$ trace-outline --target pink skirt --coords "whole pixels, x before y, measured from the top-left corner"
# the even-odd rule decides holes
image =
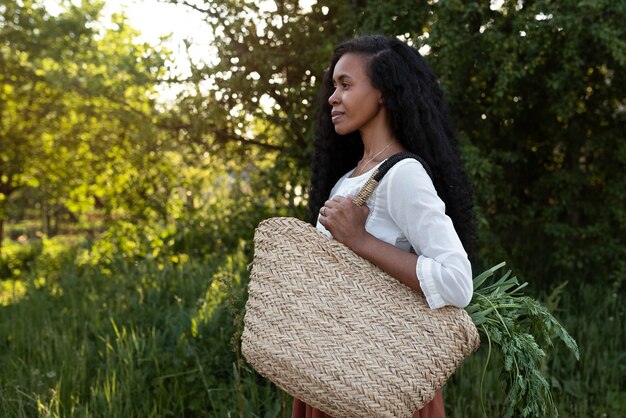
[[[434,398],[421,409],[416,411],[413,415],[413,418],[445,418],[444,404],[441,390],[437,390]],[[292,418],[332,418],[332,417],[312,407],[297,399],[294,398],[292,410]]]

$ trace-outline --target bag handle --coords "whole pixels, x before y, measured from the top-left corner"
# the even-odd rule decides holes
[[[411,158],[415,159],[422,164],[422,165],[431,179],[433,179],[432,171],[426,162],[422,158],[415,154],[408,152],[401,152],[391,156],[380,165],[369,178],[354,198],[353,203],[358,206],[362,206],[371,195],[385,174],[397,163],[407,158]]]

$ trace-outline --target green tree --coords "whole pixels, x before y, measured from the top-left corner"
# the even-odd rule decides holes
[[[523,275],[550,283],[575,278],[579,280],[598,280],[622,277],[626,274],[626,192],[626,184],[621,172],[626,162],[625,124],[626,86],[626,32],[622,23],[626,18],[626,3],[607,1],[544,1],[504,2],[501,8],[490,7],[489,2],[440,2],[436,8],[428,42],[432,48],[432,62],[441,75],[451,107],[460,127],[466,158],[477,192],[484,256],[491,262],[503,257],[512,262]]]
[[[166,142],[156,127],[157,119],[153,96],[156,80],[163,74],[166,51],[135,42],[138,33],[129,26],[124,16],[115,14],[107,28],[100,23],[102,2],[86,2],[80,7],[69,4],[59,16],[50,16],[41,3],[28,1],[0,6],[0,177],[0,242],[2,235],[2,223],[7,215],[7,201],[19,190],[29,186],[37,191],[47,227],[53,212],[63,209],[79,214],[93,207],[97,201],[103,205],[110,216],[132,209],[133,213],[164,212],[161,196],[170,192],[162,180],[167,178],[167,171],[162,162],[162,151]]]
[[[169,124],[179,129],[185,142],[200,145],[200,150],[240,159],[240,164],[247,167],[254,193],[262,194],[265,204],[272,207],[271,213],[278,213],[286,207],[289,214],[304,216],[306,189],[316,107],[316,92],[328,58],[335,43],[353,34],[353,20],[341,18],[349,14],[350,4],[338,2],[330,9],[321,2],[312,6],[310,10],[303,9],[297,1],[257,2],[233,1],[190,2],[173,0],[169,2],[185,5],[203,14],[215,35],[214,48],[218,53],[219,62],[193,65],[192,76],[187,81],[196,87],[189,93],[183,94]],[[211,86],[209,91],[201,89],[202,84]]]
[[[244,1],[231,0],[206,2],[177,1],[204,13],[215,34],[220,63],[195,69],[194,78],[211,80],[213,88],[208,94],[210,108],[231,109],[217,130],[212,125],[194,127],[214,132],[205,136],[208,146],[220,148],[234,142],[269,152],[280,150],[274,170],[283,181],[273,181],[280,188],[288,177],[303,185],[308,181],[308,158],[313,129],[317,85],[334,43],[357,33],[382,33],[398,36],[430,52],[428,57],[442,83],[459,130],[462,150],[476,190],[481,241],[485,264],[506,258],[521,273],[548,283],[572,278],[616,278],[624,275],[626,223],[624,181],[620,173],[626,161],[626,153],[623,139],[625,95],[624,70],[626,52],[623,22],[626,15],[624,2],[598,1],[505,1],[501,6],[489,1],[417,1],[359,2],[319,1],[307,12],[294,1],[266,2],[263,7]],[[253,124],[271,129],[271,134],[247,128]]]

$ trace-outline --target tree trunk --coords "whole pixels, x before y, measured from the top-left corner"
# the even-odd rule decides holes
[[[47,236],[49,236],[50,230],[50,219],[49,212],[48,203],[45,198],[44,198],[42,202],[42,225],[43,233]]]
[[[2,251],[2,245],[4,237],[4,219],[2,218],[0,218],[0,257],[1,259]]]
[[[60,232],[60,226],[61,210],[57,207],[54,212],[54,226],[52,230],[52,235],[57,236]]]

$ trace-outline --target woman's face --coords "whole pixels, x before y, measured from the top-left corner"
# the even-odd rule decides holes
[[[335,90],[328,100],[332,108],[331,118],[337,133],[343,135],[359,130],[363,130],[380,114],[382,93],[371,85],[370,79],[366,72],[366,58],[362,55],[349,53],[343,55],[338,61],[333,72],[333,83]]]

